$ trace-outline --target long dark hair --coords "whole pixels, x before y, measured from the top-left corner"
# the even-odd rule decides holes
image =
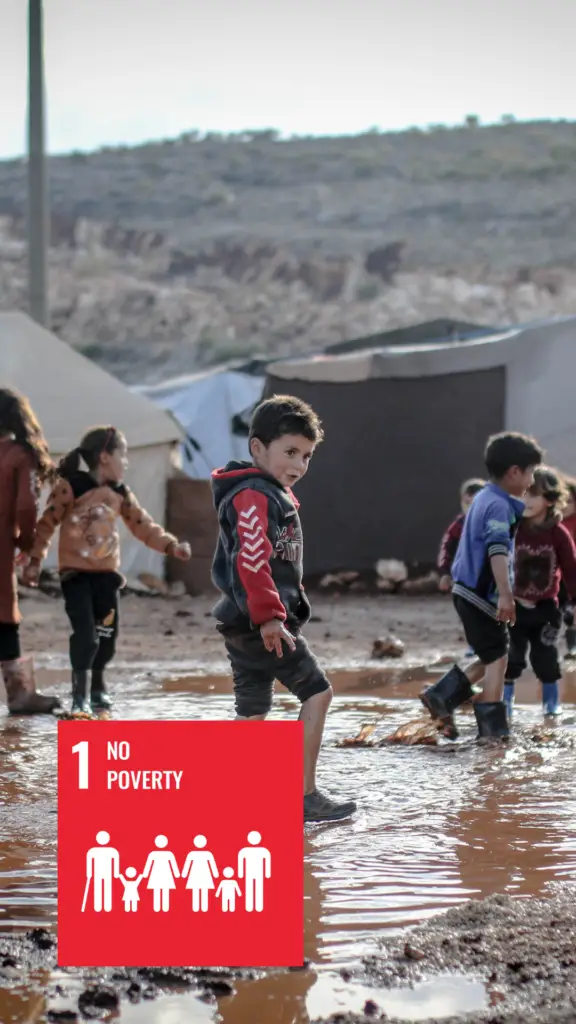
[[[4,436],[12,436],[14,440],[32,455],[34,462],[39,484],[49,481],[54,473],[54,467],[49,452],[49,448],[38,420],[33,411],[27,398],[16,391],[8,388],[0,388],[0,434]]]
[[[569,491],[565,481],[558,471],[548,466],[540,466],[534,470],[534,482],[528,493],[535,496],[543,496],[550,504],[547,520],[561,521],[562,513],[568,501]]]
[[[60,462],[58,468],[58,474],[65,479],[69,479],[80,470],[83,460],[90,472],[94,472],[98,467],[102,453],[112,454],[124,442],[124,438],[120,431],[112,426],[100,426],[91,429],[84,436],[79,445],[68,453]]]

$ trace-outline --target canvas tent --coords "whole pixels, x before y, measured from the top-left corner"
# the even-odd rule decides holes
[[[134,391],[148,398],[163,409],[170,411],[182,426],[187,436],[182,449],[182,468],[191,478],[208,479],[212,471],[233,459],[248,460],[247,424],[252,408],[261,398],[264,386],[264,365],[256,361],[245,365],[230,364],[199,373],[168,380],[160,384],[135,387]]]
[[[425,344],[432,342],[452,342],[496,333],[499,328],[445,318],[420,323],[406,327],[397,328],[371,335],[340,341],[327,346],[323,350],[325,354],[338,355],[369,349],[386,347]]]
[[[58,457],[77,445],[83,433],[92,426],[103,423],[112,423],[126,435],[130,451],[130,467],[127,480],[144,506],[159,523],[165,522],[167,480],[172,474],[174,445],[183,435],[175,420],[143,396],[133,393],[119,381],[21,312],[0,313],[0,379],[2,386],[13,387],[27,395],[44,429],[53,457]],[[133,578],[143,571],[162,575],[163,558],[140,544],[122,527],[123,572]],[[56,545],[52,544],[48,564],[56,565]]]
[[[483,473],[482,451],[488,434],[508,428],[534,434],[548,451],[547,459],[565,471],[576,474],[576,412],[573,395],[576,376],[576,317],[567,317],[469,340],[379,348],[337,356],[321,355],[309,359],[286,361],[268,366],[266,394],[289,391],[312,403],[323,420],[327,438],[316,454],[309,474],[298,487],[306,538],[306,569],[311,575],[337,569],[371,569],[378,558],[395,557],[411,562],[434,563],[441,534],[458,509],[458,489],[463,479]]]

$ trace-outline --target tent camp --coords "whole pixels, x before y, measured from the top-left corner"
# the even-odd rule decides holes
[[[174,419],[143,396],[133,393],[119,381],[20,312],[0,313],[0,379],[2,386],[15,388],[27,395],[44,429],[52,455],[56,458],[77,445],[83,433],[92,426],[103,423],[112,423],[126,435],[130,451],[130,465],[128,480],[143,505],[159,523],[165,522],[167,480],[172,475],[174,443],[181,440],[182,432]],[[162,575],[163,560],[161,556],[145,548],[122,528],[123,573],[133,577],[144,571]],[[52,544],[48,565],[56,564],[56,545]]]
[[[441,533],[458,510],[458,489],[464,478],[483,474],[483,449],[488,435],[507,428],[533,434],[547,450],[547,459],[567,472],[576,473],[576,413],[573,396],[576,377],[576,316],[468,340],[412,345],[398,345],[347,354],[281,362],[269,366],[265,393],[293,392],[312,404],[323,420],[326,437],[298,491],[306,537],[306,568],[310,575],[338,569],[371,569],[378,558],[397,557],[411,563],[434,563]]]
[[[191,478],[208,479],[214,469],[233,459],[248,459],[247,423],[252,409],[261,398],[264,386],[264,365],[256,361],[250,364],[221,366],[204,372],[172,379],[155,385],[134,387],[133,391],[145,396],[163,409],[170,411],[183,427],[187,437],[182,450],[182,468]]]

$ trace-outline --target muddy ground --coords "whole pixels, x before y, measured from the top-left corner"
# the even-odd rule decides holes
[[[342,1013],[315,1019],[323,1024],[366,1024],[378,1019],[395,1020],[384,1016],[377,995],[388,991],[448,977],[457,984],[475,984],[482,994],[483,1009],[475,1009],[463,999],[456,1016],[440,1018],[448,1024],[458,1022],[501,1024],[562,1024],[576,1021],[576,905],[574,889],[564,888],[547,900],[497,896],[461,905],[414,929],[383,941],[378,952],[363,959],[350,975],[343,971],[343,981],[361,984],[376,994],[363,1013],[360,996],[357,1014]],[[114,1017],[120,1004],[151,1001],[166,991],[189,991],[209,1005],[241,984],[248,973],[225,970],[69,970],[49,979],[56,962],[55,933],[38,928],[26,935],[0,934],[0,989],[8,990],[31,971],[34,986],[48,992],[49,1020],[71,1021]],[[406,659],[423,665],[436,657],[462,651],[463,643],[449,597],[332,597],[313,595],[313,620],[305,630],[312,647],[324,662],[333,666],[368,662],[374,639],[393,632],[406,644]],[[210,617],[211,598],[152,598],[128,594],[122,598],[118,661],[161,663],[191,661],[213,667],[225,663],[221,640]],[[68,628],[61,600],[38,593],[23,600],[23,649],[38,656],[67,654]]]
[[[450,598],[445,596],[411,597],[380,596],[369,598],[348,595],[328,597],[320,594],[312,594],[313,616],[305,631],[310,644],[321,658],[334,665],[368,659],[374,639],[389,633],[395,634],[406,643],[407,654],[416,659],[428,660],[432,649],[456,650],[463,642]],[[134,662],[147,661],[160,662],[186,660],[225,660],[222,641],[209,614],[215,599],[211,597],[193,597],[170,598],[141,596],[126,594],[120,602],[120,637],[117,650],[117,660]],[[22,628],[23,647],[30,653],[66,653],[68,643],[68,625],[61,599],[38,593],[30,592],[20,603],[24,621]]]
[[[495,895],[480,902],[469,902],[429,921],[408,934],[383,942],[381,952],[363,960],[364,975],[371,983],[386,988],[416,985],[424,979],[448,973],[484,982],[487,1006],[485,1010],[441,1018],[443,1023],[490,1024],[572,1024],[576,1019],[576,910],[574,889],[566,888],[548,900],[513,900],[506,896]],[[323,1024],[369,1024],[378,1019],[395,1020],[383,1017],[375,1000],[362,1014],[336,1014],[323,1019]]]
[[[465,994],[459,1015],[427,1018],[430,1022],[440,1019],[446,1024],[572,1024],[576,1019],[576,909],[574,888],[566,887],[547,900],[515,900],[499,895],[467,903],[429,920],[424,925],[382,942],[380,952],[364,958],[361,966],[352,973],[342,969],[343,980],[370,985],[372,990],[404,989],[445,977],[462,984],[482,983],[484,1010],[467,1010]],[[236,981],[258,977],[263,973],[226,969],[201,969],[134,968],[107,970],[68,970],[59,974],[59,981],[48,985],[48,1021],[71,1021],[106,1018],[127,1001],[153,1000],[163,992],[189,990],[204,1002],[215,1003],[215,998],[233,994]],[[56,965],[54,936],[42,928],[23,935],[0,937],[0,987],[8,987],[28,972],[53,971]],[[329,1017],[316,1018],[313,1024],[371,1024],[378,1019],[400,1024],[399,1019],[385,1015],[375,998],[367,1002],[362,1013],[336,1013]]]

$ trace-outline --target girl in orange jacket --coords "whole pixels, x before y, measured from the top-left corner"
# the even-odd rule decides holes
[[[72,673],[72,713],[74,717],[88,717],[109,712],[112,702],[105,686],[104,669],[114,656],[118,629],[118,594],[125,582],[120,573],[120,549],[118,522],[121,518],[133,535],[155,551],[187,561],[191,554],[189,544],[181,543],[152,520],[123,481],[128,464],[126,439],[113,425],[93,428],[83,438],[80,445],[63,458],[58,468],[58,477],[37,528],[30,564],[25,571],[25,578],[32,586],[36,583],[53,534],[59,526],[59,569],[66,610],[71,625],[70,654]]]

